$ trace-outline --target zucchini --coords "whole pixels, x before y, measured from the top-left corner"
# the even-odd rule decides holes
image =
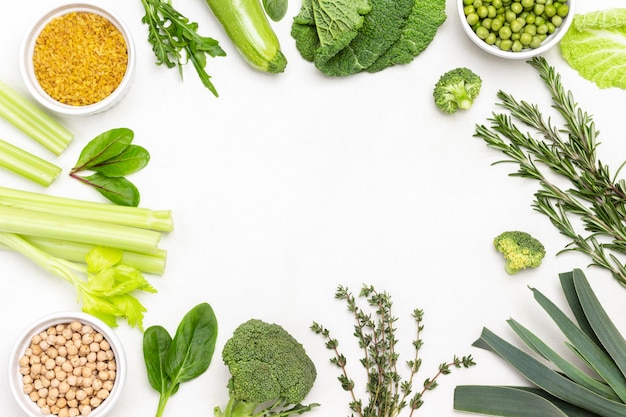
[[[266,15],[260,0],[205,0],[208,5],[228,36],[247,62],[256,69],[271,73],[280,73],[284,71],[287,61],[280,48],[279,41]]]

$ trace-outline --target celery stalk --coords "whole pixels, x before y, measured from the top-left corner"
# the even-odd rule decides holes
[[[93,220],[140,228],[166,232],[173,230],[173,222],[171,210],[153,210],[144,208],[125,206],[121,206],[105,203],[86,201],[12,189],[0,186],[0,206],[9,206],[43,213],[58,214],[71,217],[89,220]]]
[[[84,263],[88,252],[95,246],[82,243],[32,236],[19,236],[33,246],[47,253],[52,256],[74,262]],[[122,263],[129,266],[136,268],[142,272],[157,275],[163,275],[166,264],[167,252],[162,249],[158,249],[154,252],[150,253],[123,251],[122,258]],[[0,243],[0,248],[3,249],[11,250],[12,248]]]
[[[33,154],[15,146],[1,139],[0,140],[0,166],[39,184],[46,187],[50,185],[60,174],[62,169],[56,165],[45,160]]]
[[[0,115],[35,140],[44,146],[56,155],[60,155],[66,148],[73,138],[73,134],[43,110],[4,83],[0,81]]]
[[[64,240],[139,252],[153,252],[157,250],[157,246],[161,236],[160,232],[99,221],[76,218],[66,215],[38,212],[12,207],[0,206],[0,232],[12,233],[20,235],[35,236]]]

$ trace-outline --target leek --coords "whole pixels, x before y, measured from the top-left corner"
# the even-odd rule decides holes
[[[58,176],[61,172],[61,168],[39,157],[0,139],[0,166],[39,184],[46,187],[50,185]]]
[[[69,144],[73,138],[73,134],[52,117],[33,103],[22,96],[16,91],[4,83],[0,81],[0,116],[4,118],[32,138],[52,152],[57,155],[61,154]]]
[[[8,206],[43,213],[58,214],[75,218],[111,223],[145,229],[149,229],[157,231],[168,232],[173,230],[173,222],[171,210],[155,210],[144,208],[114,205],[107,203],[94,202],[18,190],[4,187],[0,187],[0,206]]]

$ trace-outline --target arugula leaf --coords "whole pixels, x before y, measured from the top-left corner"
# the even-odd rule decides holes
[[[160,395],[156,416],[161,417],[170,397],[178,391],[180,384],[196,378],[206,371],[210,365],[215,348],[218,327],[216,317],[211,306],[207,303],[201,303],[190,310],[182,319],[172,340],[167,330],[160,326],[151,326],[145,331],[143,341],[143,353],[150,384]]]
[[[218,41],[210,37],[206,37],[198,34],[198,24],[190,21],[173,7],[169,1],[159,0],[141,0],[146,13],[141,21],[148,25],[148,40],[157,59],[156,64],[160,65],[164,64],[169,68],[178,67],[179,73],[182,79],[182,65],[191,60],[204,86],[209,89],[217,98],[218,94],[210,79],[210,75],[205,70],[207,55],[213,57],[226,56],[225,52],[219,45]]]

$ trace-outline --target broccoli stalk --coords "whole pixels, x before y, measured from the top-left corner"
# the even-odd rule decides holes
[[[435,103],[438,108],[445,113],[451,114],[460,109],[466,110],[470,108],[479,94],[482,84],[481,78],[471,70],[463,67],[459,67],[451,70],[442,75],[436,84],[433,93]]]
[[[499,252],[503,254],[506,262],[505,267],[506,272],[512,275],[517,273],[526,268],[535,268],[541,265],[546,252],[544,246],[535,238],[526,232],[518,231],[505,231],[496,237],[493,242],[494,246]]]
[[[306,412],[319,405],[314,403],[307,405],[300,404],[312,388],[316,377],[316,368],[301,344],[283,328],[276,324],[269,324],[257,319],[252,319],[238,326],[231,338],[225,343],[222,353],[222,357],[231,374],[228,384],[229,400],[223,411],[218,407],[214,408],[215,417],[261,417],[265,416],[282,417]]]

